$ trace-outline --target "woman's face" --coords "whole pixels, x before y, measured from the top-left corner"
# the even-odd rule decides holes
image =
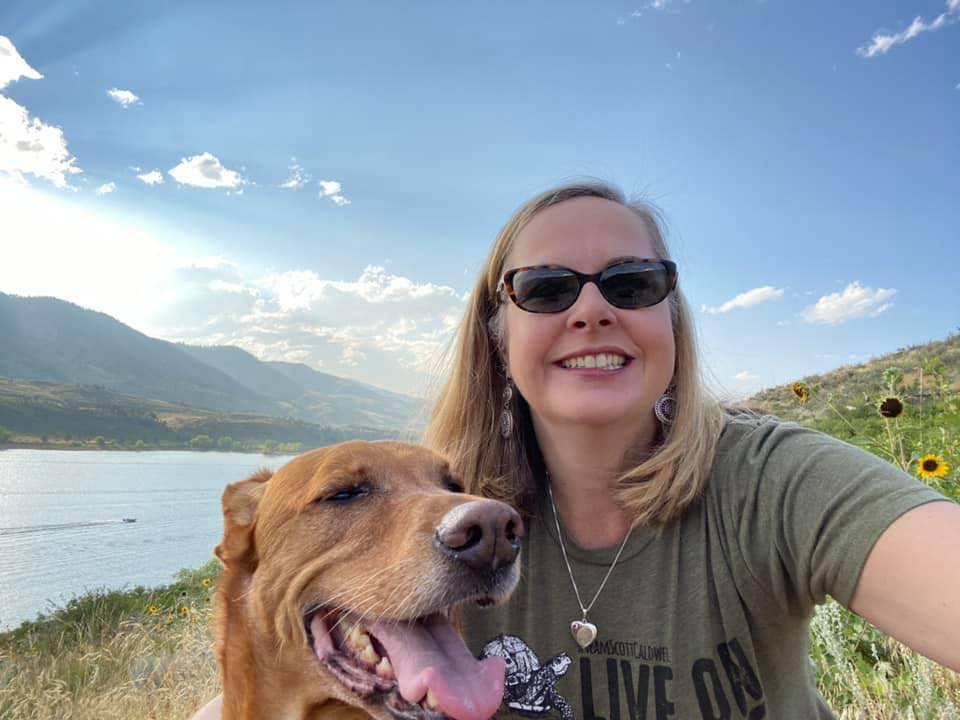
[[[536,425],[581,424],[595,426],[626,423],[640,432],[654,422],[653,405],[669,385],[674,371],[675,348],[668,300],[647,308],[619,309],[609,304],[594,283],[587,283],[573,306],[556,314],[532,314],[507,301],[504,318],[504,346],[509,373],[531,409]],[[618,259],[657,257],[646,225],[634,212],[614,202],[592,197],[568,200],[540,211],[519,234],[505,262],[505,270],[523,266],[555,264],[585,273],[597,273]],[[621,367],[571,367],[573,359],[602,355],[601,364],[612,355],[627,359]]]

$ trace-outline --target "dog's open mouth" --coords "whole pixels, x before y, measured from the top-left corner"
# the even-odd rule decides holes
[[[396,717],[405,720],[432,720],[446,716],[458,720],[489,720],[501,704],[504,688],[505,665],[501,657],[493,657],[480,661],[474,658],[445,615],[434,614],[416,621],[371,620],[358,624],[350,614],[320,609],[307,615],[305,622],[310,643],[319,661],[345,686],[368,701],[381,702]]]

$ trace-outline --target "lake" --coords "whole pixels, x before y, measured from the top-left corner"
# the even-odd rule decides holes
[[[107,452],[32,450],[0,450],[0,630],[7,630],[88,590],[98,588],[118,589],[170,583],[178,569],[197,567],[213,558],[212,550],[222,536],[221,494],[226,483],[242,479],[260,467],[279,468],[290,457],[211,452]],[[122,518],[136,518],[136,522],[126,524]]]

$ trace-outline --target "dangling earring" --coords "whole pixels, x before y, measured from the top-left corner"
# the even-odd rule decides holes
[[[499,427],[500,433],[503,438],[508,438],[512,436],[514,423],[511,405],[513,394],[513,386],[511,378],[507,377],[502,396],[503,402],[503,409],[499,421]]]
[[[654,411],[657,418],[663,426],[668,426],[673,424],[676,416],[676,403],[675,399],[668,390],[655,402]]]

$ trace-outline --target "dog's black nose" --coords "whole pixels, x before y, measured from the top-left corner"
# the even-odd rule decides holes
[[[518,513],[505,503],[493,500],[475,500],[457,506],[444,515],[436,529],[436,539],[440,549],[475,569],[493,571],[504,565],[512,563],[517,557],[523,532],[523,523]]]

